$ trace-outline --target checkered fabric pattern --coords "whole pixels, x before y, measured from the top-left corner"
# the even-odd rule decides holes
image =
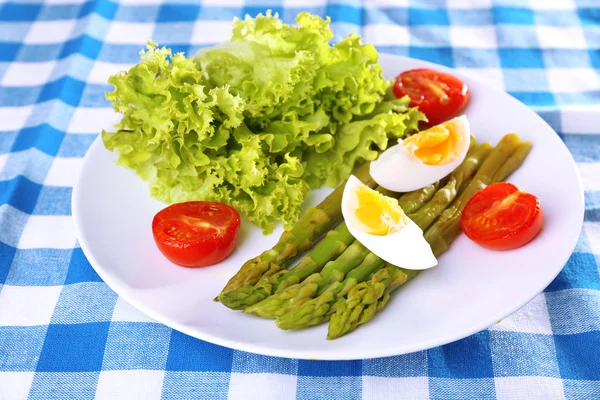
[[[71,0],[0,1],[0,399],[320,399],[600,399],[600,3],[596,0],[333,0],[180,0],[173,4],[159,0],[89,1]],[[584,227],[576,249],[561,273],[542,294],[512,316],[485,331],[448,345],[398,357],[346,362],[327,362],[272,358],[231,350],[188,337],[146,317],[117,296],[95,273],[77,243],[71,219],[71,192],[85,153],[100,130],[93,122],[114,118],[103,96],[108,75],[138,62],[138,53],[148,38],[188,54],[227,39],[232,17],[264,12],[267,8],[279,13],[288,24],[302,10],[330,17],[337,38],[355,31],[381,51],[420,58],[470,72],[534,108],[559,133],[577,161],[585,186],[586,210]]]

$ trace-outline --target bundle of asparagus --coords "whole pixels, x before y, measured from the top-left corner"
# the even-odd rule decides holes
[[[290,233],[285,233],[274,248],[247,262],[219,296],[219,300],[229,307],[265,318],[274,319],[280,329],[301,329],[329,321],[328,339],[334,339],[354,330],[372,319],[388,302],[391,292],[417,275],[417,271],[406,270],[386,263],[352,237],[344,223],[329,232],[297,266],[289,270],[283,267],[299,253],[309,249],[323,233],[332,228],[341,218],[341,201],[343,186],[335,191],[316,208],[308,211]],[[521,141],[516,134],[508,134],[503,137],[495,148],[487,143],[477,144],[473,139],[467,156],[460,166],[446,178],[434,184],[401,196],[398,201],[401,208],[424,232],[424,236],[437,257],[444,252],[460,232],[460,215],[467,201],[486,185],[503,180],[520,166],[531,149],[531,143]],[[357,170],[366,173],[356,176],[371,187],[376,185],[363,168]]]

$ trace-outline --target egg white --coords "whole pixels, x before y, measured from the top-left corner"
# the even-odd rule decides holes
[[[423,237],[423,232],[413,221],[406,217],[407,225],[400,224],[397,230],[383,236],[373,235],[366,233],[360,229],[360,224],[357,220],[354,213],[357,207],[355,194],[358,188],[365,185],[354,176],[350,176],[345,187],[342,199],[342,213],[346,222],[349,232],[368,249],[382,259],[393,265],[407,269],[418,270],[428,269],[437,265],[437,260],[432,251],[430,246]]]
[[[447,122],[456,123],[456,129],[460,132],[463,137],[464,148],[460,148],[460,152],[454,161],[444,165],[429,165],[425,164],[411,153],[403,146],[402,141],[384,151],[377,160],[370,163],[370,175],[379,185],[389,190],[400,192],[407,192],[425,187],[441,179],[450,173],[460,165],[467,155],[471,134],[468,119],[463,115]]]

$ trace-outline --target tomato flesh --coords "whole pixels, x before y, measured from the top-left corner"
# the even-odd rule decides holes
[[[513,184],[503,182],[490,185],[473,196],[467,203],[461,216],[461,227],[466,236],[481,246],[496,250],[508,250],[520,247],[528,243],[535,238],[542,228],[543,220],[543,214],[539,200],[536,196],[522,191]]]
[[[393,88],[394,93],[396,97],[400,98],[408,95],[411,100],[410,107],[416,107],[428,117],[428,126],[433,126],[450,119],[459,114],[465,107],[469,99],[469,91],[467,86],[456,77],[440,72],[425,68],[406,71],[397,76]]]
[[[186,267],[202,267],[216,264],[222,261],[230,255],[235,245],[240,226],[240,215],[234,208],[222,203],[213,202],[192,201],[170,205],[156,214],[152,222],[152,229],[155,242],[162,254],[173,263]]]

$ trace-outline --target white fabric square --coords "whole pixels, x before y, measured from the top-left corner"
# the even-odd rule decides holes
[[[49,61],[45,62],[10,62],[2,80],[2,85],[7,87],[18,86],[38,86],[47,83],[56,65],[56,61]]]
[[[550,88],[554,92],[580,92],[591,91],[600,89],[600,79],[594,69],[586,68],[549,68],[546,71]]]
[[[385,377],[363,376],[362,385],[363,383],[363,400],[386,400],[390,399],[399,400],[424,400],[429,398],[429,386],[428,377],[413,377],[391,378]]]
[[[151,39],[153,35],[155,25],[152,23],[135,23],[116,21],[112,21],[108,29],[108,31],[105,37],[105,41],[109,43],[124,44],[132,44],[145,45],[147,41]]]
[[[476,48],[491,48],[495,49],[497,46],[496,37],[496,31],[494,26],[452,26],[450,29],[450,42],[453,47]]]
[[[119,122],[122,116],[121,114],[117,113],[111,108],[99,108],[77,107],[74,112],[68,127],[67,129],[67,133],[72,134],[77,134],[81,133],[86,134],[95,134],[100,133],[102,129],[112,129],[115,124]]]
[[[530,4],[532,8],[542,10],[571,10],[575,9],[575,5],[573,0],[529,0],[529,4]]]
[[[600,123],[600,105],[595,106],[579,107],[565,107],[561,109],[561,122],[562,133],[569,134],[597,134]]]
[[[600,191],[600,163],[576,163],[579,171],[585,191]]]
[[[219,6],[221,7],[230,6],[235,6],[240,7],[244,6],[245,2],[244,0],[203,0],[202,3],[203,7],[205,5]],[[160,3],[163,0],[159,0]],[[298,1],[302,1],[304,0],[300,0]]]
[[[408,46],[410,42],[410,36],[408,28],[409,27],[389,24],[368,24],[363,29],[363,42],[375,45]]]
[[[24,39],[24,42],[28,44],[39,44],[62,43],[69,39],[75,25],[76,20],[61,20],[57,21],[37,21],[33,23],[27,35]]]
[[[165,371],[145,370],[115,370],[113,371],[102,371],[99,376],[95,398],[95,400],[112,400],[117,399],[140,400],[160,400]]]
[[[592,252],[597,255],[600,255],[600,222],[589,222],[585,221],[583,225],[583,228],[586,234]]]
[[[275,400],[296,398],[297,376],[265,373],[250,374],[236,373],[231,373],[229,385],[228,399],[233,400]]]
[[[0,294],[0,326],[24,326],[47,325],[50,323],[55,306],[62,290],[62,286],[20,286],[4,285]]]
[[[76,242],[76,237],[71,216],[58,216],[36,215],[31,215],[28,219],[18,244],[18,248],[22,249],[41,248],[47,248],[68,249],[73,248]]]
[[[79,157],[75,158],[70,158],[56,157],[53,161],[44,183],[50,186],[61,186],[72,187],[76,182],[83,164],[83,158]]]
[[[35,372],[10,372],[2,371],[0,374],[0,399],[5,400],[20,400],[28,398],[28,397]]]
[[[559,400],[565,398],[562,380],[558,378],[554,378],[538,376],[520,376],[516,377],[498,377],[494,378],[497,400]]]
[[[89,74],[86,81],[89,83],[102,84],[106,84],[109,76],[116,74],[122,71],[126,71],[134,65],[130,64],[117,64],[98,61],[95,61]]]
[[[192,44],[199,45],[220,43],[229,40],[231,36],[231,21],[200,21],[195,21],[190,42]]]
[[[504,78],[501,68],[458,68],[459,71],[464,72],[474,77],[484,83],[488,85],[503,91],[505,90]]]
[[[24,107],[0,107],[0,125],[2,131],[18,130],[24,127],[27,120],[31,114],[32,110],[32,106],[28,106]]]
[[[114,308],[111,320],[113,321],[132,322],[148,322],[152,323],[157,321],[148,316],[131,305],[127,302],[121,297],[118,297]]]
[[[584,34],[581,26],[563,26],[559,27],[545,26],[537,26],[536,28],[538,36],[538,40],[541,48],[556,49],[586,49],[587,46]]]
[[[519,332],[550,335],[553,333],[550,322],[545,295],[542,293],[536,297],[520,309],[508,317],[500,321],[496,324],[489,328],[492,330]]]
[[[490,0],[447,0],[446,6],[450,9],[463,9],[484,8],[490,8],[492,4]]]

